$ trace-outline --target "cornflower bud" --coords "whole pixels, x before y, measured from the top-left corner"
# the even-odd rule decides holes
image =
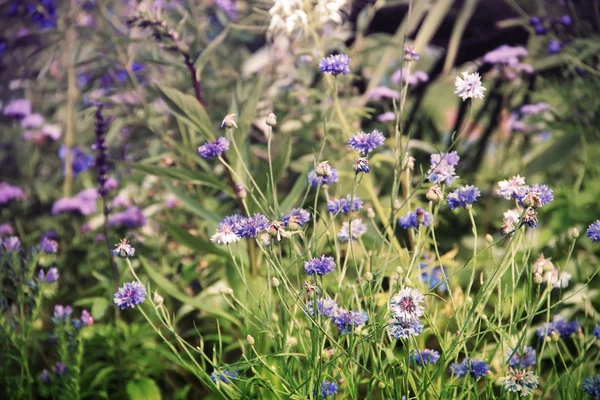
[[[274,113],[270,113],[267,117],[265,121],[265,122],[267,125],[272,127],[276,125],[277,123],[277,118],[275,114]]]
[[[222,128],[226,128],[231,129],[235,127],[236,128],[238,127],[235,120],[236,114],[230,114],[226,115],[222,122],[221,127]]]
[[[428,200],[436,202],[444,200],[444,196],[442,191],[439,185],[435,184],[427,191],[426,196]]]
[[[153,296],[153,302],[158,306],[159,306],[163,305],[164,301],[164,299],[155,289]]]
[[[273,277],[271,280],[272,285],[277,288],[278,287],[280,286],[280,281],[277,279],[279,278]]]
[[[323,161],[318,164],[315,170],[316,175],[320,177],[325,177],[327,178],[332,176],[332,171],[331,166],[330,166],[328,161]]]
[[[254,346],[255,342],[255,340],[252,335],[247,335],[246,337],[246,341],[248,345],[253,346]]]

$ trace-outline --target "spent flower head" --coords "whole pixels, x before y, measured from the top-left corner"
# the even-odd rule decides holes
[[[228,128],[226,129],[238,128],[238,127],[236,123],[236,114],[227,114],[224,118],[221,124],[221,128]]]
[[[129,242],[126,238],[122,238],[118,244],[115,244],[115,249],[111,250],[112,254],[122,258],[126,258],[133,257],[135,254],[135,248],[132,247]]]

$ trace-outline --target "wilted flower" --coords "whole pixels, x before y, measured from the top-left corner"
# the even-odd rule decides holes
[[[509,179],[498,182],[498,187],[500,188],[496,192],[498,196],[508,200],[516,199],[525,186],[525,179],[519,176],[521,175],[517,175]]]
[[[468,71],[462,72],[463,76],[462,80],[458,75],[456,78],[455,83],[456,89],[454,93],[458,95],[464,101],[470,98],[477,98],[482,99],[484,96],[483,92],[487,89],[482,86],[480,77],[478,73],[469,73]]]
[[[447,197],[447,204],[450,209],[453,210],[459,207],[465,207],[469,206],[477,200],[480,195],[480,190],[476,187],[471,185],[467,185],[460,188],[451,193]]]
[[[408,44],[404,44],[404,60],[407,61],[419,61],[420,57],[420,55],[416,52],[414,47]]]
[[[345,75],[350,73],[349,65],[350,59],[347,55],[343,54],[339,54],[335,55],[331,55],[326,58],[322,58],[319,63],[319,69],[324,73],[329,73],[335,76],[341,74]]]
[[[367,154],[371,152],[376,148],[384,144],[385,138],[382,133],[375,129],[371,133],[359,132],[353,135],[348,141],[348,146],[362,154]]]
[[[272,237],[277,239],[279,242],[283,238],[287,237],[287,233],[284,228],[284,224],[282,222],[278,221],[273,221],[269,226],[267,229],[267,233]]]
[[[426,194],[426,198],[431,201],[435,201],[435,202],[444,200],[444,195],[439,185],[435,184],[429,188]]]
[[[126,258],[133,257],[135,254],[135,249],[130,245],[129,241],[125,238],[122,238],[118,244],[115,244],[115,249],[111,250],[112,254],[118,256],[122,258]]]
[[[332,176],[333,172],[333,170],[328,161],[323,161],[319,163],[318,163],[315,169],[315,172],[318,177],[328,178]]]
[[[118,289],[114,296],[114,302],[119,308],[123,310],[129,307],[133,308],[140,304],[142,304],[145,299],[147,294],[146,289],[139,281],[127,282],[123,287]]]
[[[224,117],[224,118],[221,124],[221,128],[228,128],[226,129],[239,128],[236,124],[236,114],[229,114]]]
[[[223,152],[227,151],[229,148],[229,141],[224,137],[219,137],[216,141],[212,142],[206,142],[198,148],[198,153],[201,157],[206,159],[221,156]]]
[[[404,288],[397,293],[390,301],[390,310],[396,319],[407,320],[414,320],[422,316],[424,312],[424,307],[420,304],[424,301],[424,297],[418,290],[410,288]]]
[[[363,223],[361,218],[356,218],[352,220],[351,224],[347,221],[343,222],[342,226],[338,234],[338,240],[341,242],[349,242],[350,240],[354,241],[360,238],[366,233],[368,228],[367,224]]]
[[[422,350],[412,350],[409,356],[409,359],[411,363],[421,366],[429,364],[433,365],[439,360],[440,356],[439,352],[435,350],[427,349]]]
[[[526,225],[531,228],[535,228],[537,226],[538,220],[536,210],[534,207],[528,207],[525,211],[522,218],[521,223]]]
[[[320,182],[321,185],[327,185],[332,184],[337,182],[339,178],[337,170],[331,166],[331,172],[330,176],[319,176],[316,172],[316,170],[312,170],[308,175],[308,181],[311,187],[317,188]]]
[[[270,112],[265,121],[265,122],[267,125],[272,127],[276,125],[277,123],[277,118],[275,114]]]
[[[511,368],[509,371],[509,375],[501,379],[504,389],[509,392],[518,392],[520,397],[527,396],[533,393],[533,390],[538,387],[538,377],[533,372],[523,369],[515,369]]]
[[[455,179],[458,178],[455,174],[455,166],[458,165],[460,158],[455,150],[452,152],[448,153],[430,154],[430,168],[428,171],[428,180],[434,184],[444,184],[450,186]],[[443,201],[443,194],[442,199]]]
[[[324,275],[329,273],[334,270],[336,265],[333,257],[322,255],[322,256],[315,258],[309,260],[305,262],[304,266],[305,272],[309,275],[317,274],[318,275]]]

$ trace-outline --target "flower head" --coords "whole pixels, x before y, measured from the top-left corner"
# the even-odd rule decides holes
[[[390,301],[390,310],[396,319],[405,320],[414,320],[422,316],[424,312],[424,307],[420,304],[424,302],[424,297],[418,290],[410,288],[404,288],[397,293]]]
[[[370,153],[376,148],[384,144],[385,138],[382,133],[375,129],[371,133],[359,132],[353,135],[348,141],[348,146],[353,149],[364,155]]]
[[[42,115],[38,113],[34,113],[26,116],[21,120],[21,126],[26,129],[36,128],[40,128],[44,123],[44,119]]]
[[[58,251],[58,242],[52,238],[47,236],[43,236],[38,244],[37,248],[39,252],[48,253],[57,253]]]
[[[350,73],[349,65],[350,59],[347,55],[343,54],[339,54],[335,55],[331,55],[326,58],[322,58],[319,63],[319,69],[324,73],[329,73],[335,76],[341,74],[345,75]]]
[[[365,157],[360,157],[355,160],[355,162],[353,168],[356,174],[358,174],[362,172],[365,173],[370,173],[370,167],[368,159]]]
[[[589,225],[589,226],[586,232],[587,237],[593,241],[594,242],[599,242],[600,240],[600,220],[596,220],[596,221]]]
[[[395,318],[391,318],[388,322],[387,330],[390,337],[394,339],[406,339],[412,336],[417,336],[423,331],[423,327],[422,323],[418,320],[407,320]]]
[[[259,233],[267,230],[269,226],[269,222],[267,218],[263,215],[259,213],[255,213],[253,216],[245,217],[241,217],[234,226],[233,230],[235,234],[241,238],[253,238],[257,237]]]
[[[417,208],[414,212],[409,212],[399,219],[399,223],[402,228],[406,229],[413,228],[418,229],[419,225],[428,226],[431,224],[431,214],[421,208]]]
[[[145,299],[147,294],[146,289],[139,281],[127,282],[123,287],[118,289],[114,296],[114,302],[122,311],[128,307],[133,308],[142,303]]]
[[[507,357],[507,361],[510,367],[517,368],[527,368],[536,364],[537,359],[536,355],[536,351],[533,347],[529,346],[524,346],[521,350],[517,349],[509,349]]]
[[[345,334],[349,331],[356,327],[362,326],[368,321],[368,317],[367,313],[363,310],[353,310],[349,311],[338,307],[332,317],[332,322],[339,328],[340,333]]]
[[[600,339],[600,324],[597,324],[594,329],[592,333],[597,339]]]
[[[457,177],[455,174],[455,167],[458,165],[460,158],[455,150],[454,152],[447,153],[431,154],[430,159],[430,168],[428,171],[428,180],[434,184],[443,184],[450,186]]]
[[[505,390],[509,392],[518,392],[520,397],[527,396],[533,393],[533,390],[538,387],[538,377],[532,372],[525,369],[516,369],[510,368],[508,376],[502,378],[501,381]]]
[[[72,197],[61,198],[54,203],[52,209],[52,214],[55,215],[70,212],[70,213],[77,212],[85,216],[92,214],[96,211],[96,202],[99,196],[97,189],[84,189],[76,195]]]
[[[21,249],[21,243],[19,238],[15,236],[10,236],[3,239],[0,239],[0,245],[2,245],[6,251],[6,252],[10,253],[19,252]]]
[[[475,202],[480,195],[480,190],[476,187],[471,185],[467,185],[460,188],[451,193],[447,197],[447,204],[450,209],[453,210],[459,207],[466,207],[470,205]]]
[[[563,317],[559,315],[555,315],[552,321],[548,323],[544,323],[541,327],[537,329],[537,336],[542,339],[553,334],[556,334],[560,337],[566,337],[576,332],[581,328],[580,324],[576,321],[569,322],[568,320]]]
[[[216,141],[212,142],[206,142],[198,148],[198,153],[202,158],[206,159],[221,156],[223,152],[227,151],[229,148],[229,142],[227,138],[223,137],[219,137]]]
[[[3,110],[4,116],[12,118],[21,118],[25,117],[31,113],[31,104],[29,100],[25,99],[14,99],[9,102]]]
[[[130,228],[136,228],[144,226],[146,223],[146,218],[141,209],[137,207],[133,206],[128,208],[125,210],[114,214],[110,216],[108,222],[109,226],[113,227],[118,226]]]
[[[416,52],[414,47],[412,45],[406,44],[404,46],[404,60],[407,61],[419,61],[420,57],[420,55]]]
[[[351,241],[350,240],[354,241],[363,236],[367,232],[368,226],[367,224],[363,222],[361,218],[355,218],[351,221],[351,225],[348,221],[343,222],[342,226],[338,234],[339,241],[343,243]]]
[[[310,219],[310,213],[302,208],[294,208],[287,213],[283,216],[282,221],[286,228],[290,228],[290,229],[298,227],[303,227]]]
[[[81,172],[84,172],[94,165],[94,156],[85,152],[79,147],[75,146],[75,147],[70,148],[73,177],[77,177]],[[63,171],[65,170],[66,156],[66,148],[63,144],[59,149],[59,156],[63,163]]]
[[[520,46],[514,47],[506,45],[502,45],[494,50],[487,53],[483,56],[483,61],[490,64],[494,64],[502,66],[517,66],[520,62],[519,57],[525,57],[528,55],[528,51],[525,48]]]
[[[329,185],[337,182],[339,178],[338,174],[337,169],[331,167],[331,175],[326,177],[327,176],[319,177],[314,169],[308,175],[308,181],[311,186],[315,188],[319,186],[319,182],[321,186],[325,185]]]
[[[333,257],[329,256],[322,255],[322,256],[305,261],[304,267],[305,271],[308,275],[318,274],[316,275],[324,275],[329,273],[334,270],[336,265]]]
[[[460,377],[468,374],[475,378],[480,378],[486,375],[490,369],[489,365],[481,360],[477,359],[470,359],[464,358],[462,362],[458,363],[453,363],[450,367],[452,374]]]
[[[339,214],[337,213],[347,214],[351,211],[359,211],[363,206],[363,201],[360,197],[356,196],[352,198],[349,194],[345,199],[333,199],[327,202],[327,207],[328,211],[333,214]]]
[[[338,391],[338,386],[335,382],[326,380],[322,382],[320,393],[321,398],[322,397],[335,396],[335,395]]]
[[[329,297],[324,298],[320,298],[316,299],[317,310],[318,314],[324,315],[325,317],[332,318],[338,310],[338,306],[335,300]],[[312,316],[314,313],[312,300],[309,305],[308,311]]]
[[[584,380],[582,386],[583,391],[589,395],[594,399],[600,399],[600,374],[595,376],[589,377]]]
[[[53,321],[56,323],[63,321],[68,319],[72,312],[72,307],[70,306],[54,305]]]
[[[211,237],[211,241],[219,245],[223,245],[233,243],[238,241],[242,238],[235,233],[236,226],[240,220],[245,218],[241,216],[236,214],[237,215],[229,216],[225,217],[218,225],[216,233]]]
[[[5,236],[9,236],[14,235],[14,230],[11,224],[9,223],[2,223],[4,224],[0,224],[0,238]]]
[[[482,86],[480,77],[478,73],[469,73],[468,71],[462,72],[463,78],[457,76],[455,82],[456,89],[454,93],[460,97],[464,101],[470,98],[477,98],[482,99],[484,96],[483,92],[487,89]]]
[[[508,200],[516,199],[525,186],[525,179],[519,176],[521,175],[517,175],[509,179],[498,182],[498,187],[500,188],[496,192],[498,196]]]
[[[118,244],[115,244],[115,249],[111,250],[111,253],[118,256],[122,258],[126,258],[133,257],[135,254],[135,248],[132,247],[129,242],[126,238],[122,238]]]
[[[421,278],[423,282],[427,283],[430,290],[436,288],[442,292],[446,292],[447,288],[446,277],[445,272],[445,268],[438,266],[432,268],[426,264],[421,264],[421,272],[422,270]]]
[[[409,357],[410,362],[417,365],[421,366],[429,364],[436,364],[440,357],[439,351],[428,349],[422,350],[412,350]]]
[[[43,269],[39,271],[38,276],[38,280],[41,282],[50,284],[56,282],[59,278],[59,274],[57,268],[50,268],[47,274],[45,273]]]
[[[225,384],[229,384],[231,383],[231,379],[236,379],[238,378],[238,374],[234,371],[225,370],[221,371],[215,370],[211,373],[210,378],[215,384],[217,383],[217,379]]]
[[[221,128],[226,128],[230,129],[234,128],[238,128],[236,124],[236,114],[227,114],[224,118],[221,125]],[[227,142],[227,146],[228,148],[228,144]]]
[[[532,185],[525,186],[520,190],[519,190],[515,197],[519,202],[522,206],[527,207],[539,208],[553,201],[554,197],[554,192],[546,185],[534,184]]]
[[[61,362],[56,362],[54,368],[53,366],[53,371],[58,377],[62,377],[63,376],[68,372],[68,368],[66,367],[65,363]]]
[[[26,196],[22,189],[4,182],[0,182],[0,205],[9,203],[15,200],[25,200]]]

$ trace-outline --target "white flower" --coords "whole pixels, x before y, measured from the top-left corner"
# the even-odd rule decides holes
[[[525,179],[519,175],[517,175],[507,180],[503,180],[497,183],[499,188],[496,192],[498,196],[508,200],[515,199],[522,189],[525,184]]]
[[[422,316],[424,312],[424,307],[420,304],[424,301],[424,297],[420,292],[415,289],[410,288],[406,288],[399,291],[390,301],[390,310],[396,319],[408,321],[414,320]]]
[[[520,215],[516,209],[512,209],[503,213],[503,217],[505,222],[507,221],[513,224],[515,224],[519,222]]]
[[[343,8],[347,5],[347,0],[319,0],[317,5],[315,7],[314,13],[319,17],[322,24],[324,24],[330,21],[337,24],[342,24],[343,18],[341,12]]]
[[[211,241],[219,245],[232,244],[230,243],[238,242],[241,238],[236,234],[234,232],[234,224],[227,222],[223,222],[219,224],[219,225],[215,234],[211,237]]]
[[[354,218],[351,222],[351,226],[352,234],[350,234],[350,225],[348,221],[344,222],[338,234],[338,239],[342,242],[347,242],[351,239],[356,240],[362,236],[366,233],[368,228],[367,224],[363,223],[361,218]]]
[[[271,19],[267,33],[267,38],[272,39],[279,34],[283,34],[290,37],[295,31],[304,31],[308,23],[308,19],[307,15],[303,9],[303,2],[300,0],[275,0],[275,3],[269,11]]]
[[[463,101],[469,98],[477,98],[482,99],[484,96],[483,92],[487,89],[481,85],[481,79],[478,73],[470,73],[466,71],[462,73],[463,77],[462,79],[457,75],[455,82],[456,89],[454,93],[460,97],[461,97]]]

